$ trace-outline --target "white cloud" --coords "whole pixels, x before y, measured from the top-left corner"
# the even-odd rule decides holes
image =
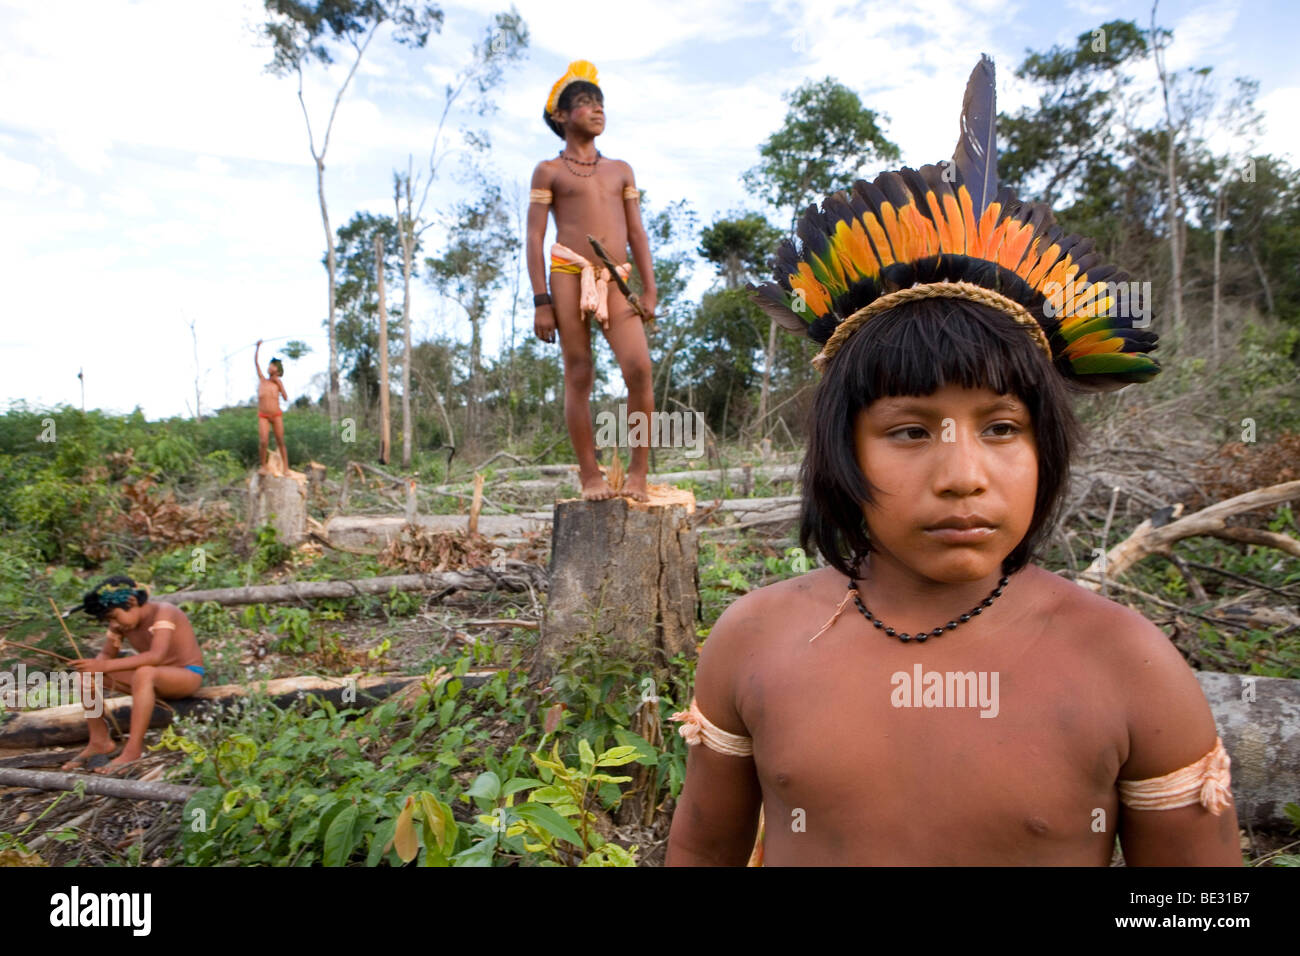
[[[0,153],[0,188],[13,192],[26,193],[34,190],[41,178],[41,171],[39,167],[33,164],[9,158]]]

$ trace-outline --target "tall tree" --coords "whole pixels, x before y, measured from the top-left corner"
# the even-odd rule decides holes
[[[388,0],[264,0],[268,18],[260,30],[273,46],[273,58],[265,69],[277,76],[296,75],[298,83],[297,93],[307,130],[310,153],[316,166],[318,197],[325,237],[328,285],[329,375],[328,400],[332,427],[339,424],[339,369],[335,322],[336,304],[334,238],[330,223],[324,187],[325,158],[338,107],[376,33],[385,22],[393,22],[397,43],[423,49],[431,33],[441,30],[443,11],[433,4]],[[347,48],[351,65],[335,96],[318,149],[310,117],[303,94],[303,68],[314,62],[327,66],[335,62],[331,47]]]
[[[739,289],[748,279],[757,278],[768,271],[770,262],[783,235],[781,231],[772,226],[764,215],[752,213],[736,213],[720,218],[702,230],[698,252],[707,261],[713,264],[727,289]]]
[[[755,212],[717,220],[702,231],[699,254],[716,266],[727,290],[738,290],[747,279],[757,278],[767,271],[776,247],[783,234],[770,224],[765,217]],[[755,427],[763,432],[771,386],[773,360],[775,353],[775,343],[769,321],[769,342],[766,351]]]
[[[1120,100],[1133,81],[1127,65],[1146,56],[1148,49],[1146,35],[1134,22],[1116,20],[1078,35],[1073,46],[1055,46],[1043,53],[1029,53],[1017,69],[1016,76],[1041,88],[1037,104],[998,117],[1000,144],[998,163],[1001,182],[1024,194],[1031,192],[1055,210],[1063,196],[1077,197],[1085,180],[1114,156],[1118,129],[1114,118],[1120,111]]]
[[[396,224],[392,218],[359,211],[338,230],[337,242],[333,250],[338,269],[336,335],[342,366],[366,418],[380,397],[380,315],[376,247],[382,248],[385,278],[394,278],[401,273]]]
[[[792,236],[798,216],[805,205],[832,191],[849,187],[865,164],[873,160],[893,161],[899,159],[899,150],[880,130],[875,112],[864,107],[857,93],[830,77],[817,82],[810,81],[787,95],[788,111],[781,127],[760,146],[761,163],[744,174],[744,182],[788,218]],[[770,320],[759,406],[766,413],[777,335],[776,320]]]
[[[432,224],[423,218],[430,188],[447,154],[445,128],[454,106],[468,93],[468,109],[482,117],[496,110],[495,100],[489,95],[501,83],[506,65],[522,58],[528,46],[529,34],[523,19],[512,6],[510,13],[496,13],[482,42],[473,46],[470,58],[444,90],[443,108],[434,133],[426,171],[414,173],[413,158],[408,156],[408,167],[406,173],[394,172],[394,202],[403,259],[403,331],[404,353],[402,386],[403,396],[403,467],[409,467],[411,462],[413,421],[409,396],[412,341],[410,325],[410,285],[421,235]],[[480,133],[469,136],[472,145],[486,146],[486,136]]]
[[[477,198],[457,204],[447,244],[441,256],[425,259],[435,289],[463,308],[471,326],[465,433],[467,445],[477,442],[482,398],[482,329],[492,298],[507,280],[511,257],[520,240],[514,231],[498,183],[482,180]]]

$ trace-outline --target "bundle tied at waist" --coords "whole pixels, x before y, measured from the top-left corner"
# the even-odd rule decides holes
[[[1128,808],[1138,810],[1157,810],[1174,809],[1199,803],[1217,817],[1231,802],[1230,758],[1220,738],[1216,738],[1215,747],[1201,759],[1192,764],[1158,777],[1135,781],[1118,780],[1118,787],[1121,803]]]
[[[688,710],[675,713],[669,719],[683,724],[677,730],[689,746],[696,746],[702,743],[712,750],[721,754],[744,757],[753,755],[752,738],[727,732],[716,726],[704,716],[693,697]]]
[[[581,278],[580,307],[585,319],[596,318],[606,330],[609,326],[608,287],[612,278],[609,270],[602,265],[599,269],[588,260],[562,244],[556,242],[551,249],[551,264],[552,272],[579,274]],[[630,263],[624,263],[616,268],[621,277],[625,282],[631,270]]]

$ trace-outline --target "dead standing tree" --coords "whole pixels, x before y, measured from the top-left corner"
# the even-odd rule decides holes
[[[394,204],[403,261],[403,363],[402,378],[403,442],[402,465],[409,468],[413,449],[413,422],[410,399],[412,352],[410,317],[411,311],[411,283],[420,237],[433,224],[423,219],[430,188],[446,155],[444,131],[452,109],[468,89],[478,94],[469,104],[480,117],[495,109],[495,104],[484,96],[501,82],[505,63],[520,59],[528,44],[528,30],[521,17],[513,12],[496,14],[482,44],[474,45],[471,59],[445,88],[443,109],[434,134],[426,173],[414,174],[412,158],[408,157],[408,171],[404,174],[394,171]],[[443,401],[435,389],[433,395],[447,430],[447,444],[454,446],[454,432]],[[473,142],[484,142],[483,137],[476,135]],[[420,195],[418,205],[414,199],[416,190]]]
[[[482,438],[479,427],[483,387],[481,362],[482,328],[492,300],[507,279],[505,268],[520,239],[511,230],[499,185],[483,178],[479,194],[473,201],[458,204],[455,211],[456,221],[449,232],[448,243],[442,256],[425,260],[430,280],[439,293],[457,303],[465,312],[471,326],[471,335],[464,430],[467,441],[471,445]]]
[[[337,429],[339,422],[339,371],[335,319],[335,267],[334,242],[324,190],[325,158],[338,108],[366,51],[381,25],[388,20],[396,25],[395,39],[403,45],[424,48],[431,32],[440,31],[444,13],[435,5],[391,0],[321,0],[314,4],[300,0],[263,0],[268,17],[260,32],[273,43],[273,57],[266,70],[279,77],[294,73],[298,81],[297,94],[307,128],[309,147],[316,169],[318,196],[327,249],[329,362],[328,402],[332,428]],[[314,61],[326,66],[334,62],[328,43],[349,47],[354,55],[348,73],[336,92],[319,150],[303,93],[303,67]]]

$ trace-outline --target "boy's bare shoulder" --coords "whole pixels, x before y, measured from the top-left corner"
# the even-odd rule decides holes
[[[828,617],[842,596],[846,580],[843,575],[829,568],[822,568],[748,592],[731,604],[718,619],[708,638],[712,643],[716,635],[720,651],[734,651],[733,645],[744,644],[752,651],[778,635],[790,635],[790,620],[805,621],[819,613]]]
[[[1096,667],[1107,684],[1117,689],[1125,704],[1130,749],[1122,755],[1125,763],[1124,778],[1135,779],[1158,775],[1198,759],[1213,744],[1215,733],[1213,716],[1193,670],[1167,635],[1140,613],[1064,580],[1053,618],[1064,623],[1072,646],[1079,648]]]
[[[534,170],[531,181],[531,188],[547,188],[552,184],[555,178],[559,161],[557,157],[539,161]]]
[[[1134,666],[1149,664],[1153,661],[1182,662],[1182,658],[1167,636],[1140,613],[1050,572],[1040,570],[1041,574],[1053,578],[1050,610],[1055,621],[1060,622],[1070,639],[1088,648],[1099,658],[1126,672]]]

